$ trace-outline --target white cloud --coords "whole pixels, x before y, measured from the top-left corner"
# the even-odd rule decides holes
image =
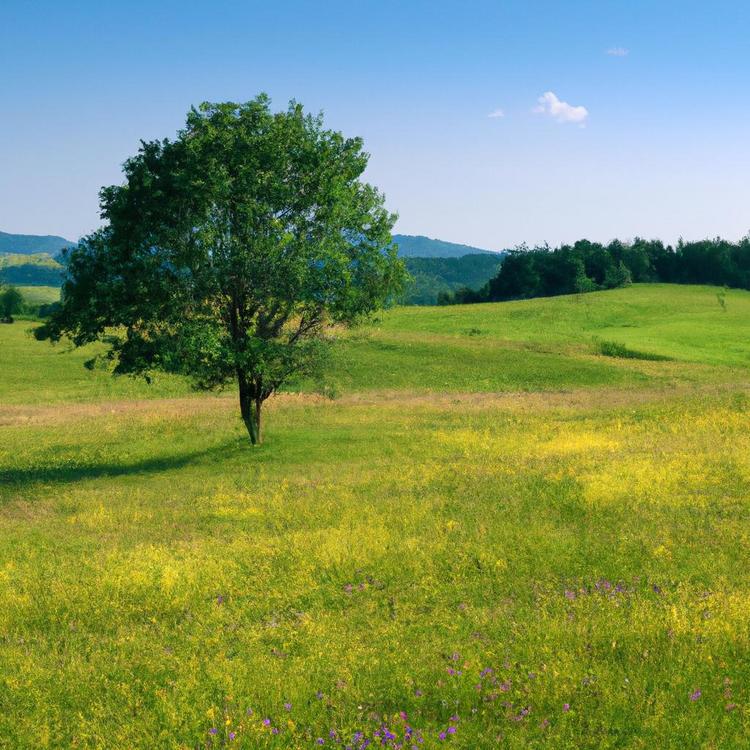
[[[498,108],[489,113],[488,116],[490,118],[501,118],[505,117],[504,109]]]
[[[625,57],[629,55],[629,50],[623,47],[614,47],[607,50],[606,53],[608,55],[618,57]]]
[[[589,113],[587,109],[583,106],[573,106],[566,102],[560,100],[555,93],[548,91],[538,98],[539,105],[534,108],[534,112],[550,116],[558,122],[565,123],[577,123],[583,125],[587,120]]]

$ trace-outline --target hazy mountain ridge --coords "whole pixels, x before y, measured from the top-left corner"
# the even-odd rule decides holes
[[[417,236],[396,234],[392,236],[394,244],[398,245],[398,252],[400,257],[441,258],[456,258],[468,255],[485,254],[502,255],[502,253],[476,247],[434,239],[419,235]]]
[[[46,253],[53,256],[58,254],[65,248],[74,246],[76,243],[59,236],[48,235],[44,236],[5,233],[0,231],[0,253],[8,253],[28,255]]]

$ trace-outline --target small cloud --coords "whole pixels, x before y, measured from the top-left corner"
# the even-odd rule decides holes
[[[589,115],[588,110],[583,106],[573,106],[566,102],[560,100],[555,93],[547,91],[538,100],[539,104],[532,110],[536,113],[548,115],[560,123],[577,123],[583,125],[586,121]]]
[[[606,54],[610,56],[619,57],[625,57],[629,55],[629,50],[623,47],[614,47],[606,50]]]
[[[501,118],[505,117],[505,114],[503,109],[499,108],[494,110],[487,115],[490,118]]]

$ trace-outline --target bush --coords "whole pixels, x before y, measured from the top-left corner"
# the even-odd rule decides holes
[[[599,341],[597,344],[598,353],[604,356],[616,358],[645,360],[656,361],[666,361],[671,358],[654,353],[643,352],[631,349],[620,343],[612,341]]]

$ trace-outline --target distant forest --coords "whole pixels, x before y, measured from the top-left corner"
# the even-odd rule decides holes
[[[572,245],[563,245],[553,249],[547,246],[530,249],[522,246],[508,253],[504,259],[498,273],[479,290],[466,288],[439,295],[438,304],[457,304],[520,299],[578,293],[621,287],[634,282],[660,282],[686,284],[705,284],[750,289],[750,235],[735,243],[720,239],[678,243],[674,248],[659,241],[638,239],[629,244],[616,240],[607,245],[581,240]]]
[[[401,304],[418,305],[435,305],[440,295],[449,295],[459,289],[480,290],[492,278],[497,274],[504,255],[500,254],[471,254],[460,257],[407,257],[403,259],[411,278],[401,300]]]

